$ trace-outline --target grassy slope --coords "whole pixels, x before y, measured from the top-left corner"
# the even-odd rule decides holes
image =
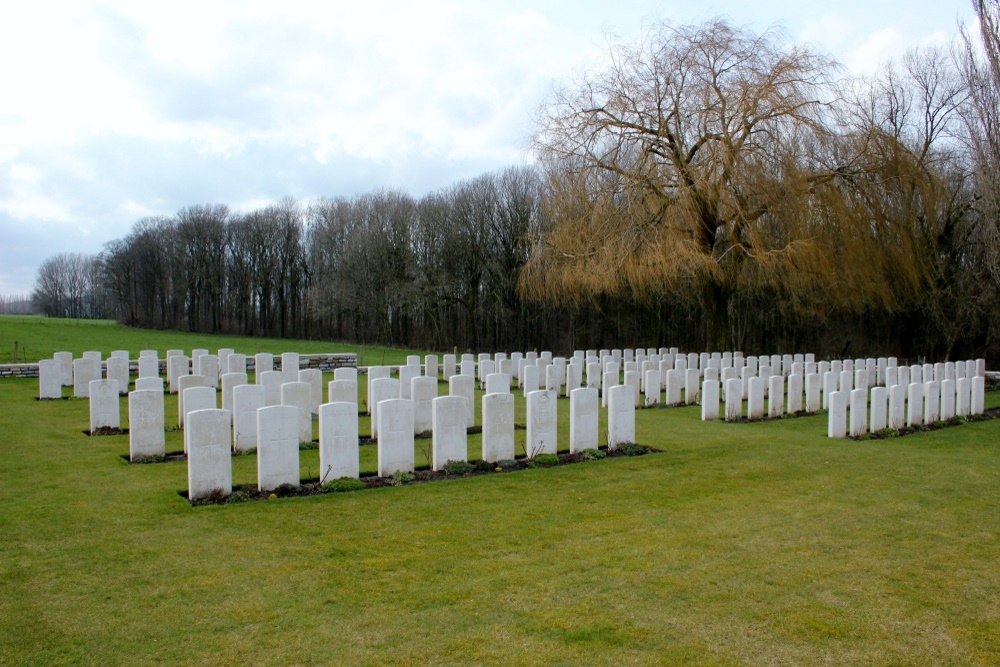
[[[14,341],[19,343],[19,361],[26,347],[28,361],[51,357],[55,351],[71,351],[77,358],[86,350],[100,350],[106,359],[114,349],[130,350],[132,358],[137,358],[140,349],[157,349],[163,357],[167,349],[176,348],[183,349],[189,354],[192,349],[204,348],[214,352],[221,348],[233,348],[236,352],[252,355],[259,351],[278,354],[289,351],[308,353],[360,352],[361,346],[341,343],[270,338],[255,338],[126,328],[107,320],[76,320],[6,315],[0,317],[0,364],[13,362]],[[363,365],[404,364],[407,351],[375,346],[363,346]]]
[[[127,465],[127,436],[88,438],[86,401],[36,402],[37,382],[7,379],[0,387],[0,663],[244,662],[271,663],[487,662],[597,664],[619,663],[996,664],[1000,659],[1000,422],[974,424],[886,441],[830,441],[823,416],[754,424],[700,423],[697,408],[643,410],[637,413],[638,440],[665,449],[664,454],[412,486],[220,507],[190,508],[176,493],[186,487],[186,464]],[[255,482],[255,457],[234,458],[235,483]],[[302,477],[317,475],[318,452],[301,452]],[[568,402],[559,401],[560,434],[566,447]],[[375,448],[362,447],[362,470],[375,470]],[[180,448],[180,433],[169,433],[167,450]],[[470,455],[478,456],[479,436],[470,438]],[[166,415],[176,415],[176,399],[168,398]],[[1000,394],[990,393],[987,405],[1000,406]]]

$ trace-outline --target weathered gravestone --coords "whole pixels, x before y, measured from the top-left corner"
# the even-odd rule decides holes
[[[60,382],[62,386],[73,386],[73,357],[71,352],[60,351],[53,354],[53,359],[58,362],[59,370]]]
[[[310,415],[317,415],[319,406],[323,401],[322,370],[317,369],[303,369],[298,372],[298,381],[306,383],[310,385],[310,396],[309,409]]]
[[[164,390],[164,383],[162,377],[143,377],[141,378],[137,378],[135,382],[135,389],[144,391],[148,390],[158,391],[162,394]]]
[[[371,401],[369,405],[369,412],[371,416],[371,438],[377,438],[379,425],[378,416],[378,412],[380,404],[391,399],[398,399],[399,394],[398,379],[385,377],[386,378],[378,378],[370,382],[371,396]]]
[[[242,452],[257,447],[257,410],[266,407],[264,387],[260,385],[242,384],[233,387],[233,449],[237,452]]]
[[[219,409],[207,409],[190,412],[187,416],[187,426],[184,439],[186,443],[188,475],[188,497],[191,502],[217,495],[229,495],[232,491],[232,463],[230,449],[230,431],[231,417],[227,411]]]
[[[328,382],[327,402],[331,403],[336,402],[348,402],[354,404],[356,414],[358,409],[358,385],[356,380],[344,379],[336,379]]]
[[[246,373],[230,372],[222,375],[221,381],[222,389],[221,393],[222,397],[222,408],[234,412],[233,403],[234,391],[235,387],[248,384],[248,377]]]
[[[120,406],[117,380],[92,380],[89,385],[89,400],[90,430],[92,434],[100,428],[120,428]]]
[[[134,461],[140,458],[148,456],[165,456],[165,424],[164,397],[162,391],[146,390],[137,390],[130,393],[128,397],[129,440],[130,460]]]
[[[448,395],[434,398],[432,402],[432,418],[433,426],[432,449],[432,470],[442,470],[448,461],[467,461],[466,401],[464,397]]]
[[[177,422],[179,427],[183,428],[184,424],[185,411],[184,407],[184,391],[190,388],[197,387],[205,387],[205,381],[203,377],[199,375],[185,375],[178,378],[178,418]]]
[[[626,385],[612,387],[609,393],[608,420],[609,439],[608,444],[609,449],[616,449],[619,445],[635,441],[635,402],[633,390]]]
[[[57,399],[62,398],[62,381],[60,363],[57,359],[43,359],[38,362],[39,370],[39,392],[38,396],[40,400]]]
[[[570,393],[570,453],[577,453],[585,449],[599,447],[599,432],[598,393],[597,388],[577,388]]]
[[[527,423],[526,450],[528,458],[533,458],[539,454],[546,453],[557,454],[557,398],[554,393],[543,390],[529,392],[527,399]]]
[[[379,402],[377,410],[378,454],[378,474],[383,477],[390,476],[397,472],[414,472],[414,417],[412,400],[393,398]],[[468,380],[475,381],[470,375]]]
[[[285,404],[277,406],[267,406],[257,410],[257,450],[258,486],[261,491],[271,491],[282,485],[300,486],[299,447],[302,437],[301,430],[302,408],[294,405]],[[292,390],[302,392],[308,400],[308,384],[303,387]],[[305,383],[283,383],[283,390],[292,385]]]
[[[438,385],[436,377],[420,376],[411,378],[411,388],[410,393],[414,406],[414,424],[415,434],[420,434],[433,429],[433,412],[432,401],[438,397]]]
[[[312,438],[311,399],[312,388],[308,382],[285,382],[281,386],[281,404],[285,406],[291,406],[298,409],[298,442],[310,442]]]
[[[321,481],[325,483],[341,477],[359,478],[359,437],[357,403],[336,401],[323,404],[319,409],[319,449]]]
[[[482,399],[482,420],[483,424],[482,443],[482,459],[491,462],[514,458],[515,454],[514,433],[514,397],[509,391],[505,393],[492,393],[484,395]]]
[[[115,380],[118,384],[119,394],[123,395],[128,393],[129,385],[129,359],[112,356],[106,363],[106,373],[108,379]]]
[[[94,360],[90,358],[73,359],[73,375],[74,397],[81,398],[89,397],[90,382],[101,379],[101,371],[100,362]]]

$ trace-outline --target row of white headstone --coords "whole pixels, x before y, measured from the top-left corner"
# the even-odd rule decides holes
[[[985,411],[985,376],[977,376],[971,378],[963,377],[957,379],[931,380],[925,382],[897,383],[888,387],[858,388],[832,392],[830,398],[828,424],[828,438],[855,437],[884,430],[926,425],[949,420],[956,416],[982,415]]]
[[[261,406],[262,394],[254,384],[236,387],[235,410],[242,409],[242,394],[255,395],[259,406],[251,412],[256,422],[255,445],[257,449],[258,486],[263,492],[285,485],[300,486],[299,443],[303,438],[302,419],[307,410],[300,405]],[[188,461],[189,499],[193,501],[232,490],[231,444],[240,440],[238,427],[230,431],[232,413],[226,409],[206,408],[186,412],[185,445]],[[336,400],[319,406],[319,450],[321,482],[343,477],[359,477],[358,403]],[[376,401],[372,424],[377,436],[378,475],[383,476],[415,470],[415,400],[393,397]],[[431,399],[431,466],[438,471],[450,462],[468,460],[468,429],[469,399],[463,395],[448,394]],[[514,396],[509,392],[486,393],[482,398],[482,460],[494,462],[515,457]],[[557,397],[550,391],[536,390],[527,394],[526,456],[557,452]],[[580,387],[570,394],[570,452],[598,447],[598,390]],[[635,440],[634,404],[629,387],[621,385],[611,388],[608,414],[609,448]],[[392,377],[374,380],[387,388],[400,382]],[[185,401],[190,405],[198,388],[185,389]],[[282,386],[283,399],[294,385],[305,383],[287,383]]]
[[[129,351],[113,351],[106,361],[98,351],[84,352],[82,358],[74,359],[70,352],[56,352],[51,359],[39,360],[39,399],[57,399],[62,397],[62,386],[73,386],[75,397],[89,397],[90,381],[106,378],[117,381],[120,395],[127,395],[131,381]],[[218,387],[223,375],[230,373],[247,373],[247,356],[225,347],[213,355],[206,349],[194,349],[189,357],[180,349],[168,349],[166,359],[166,377],[171,394],[180,392],[179,379],[187,375],[203,376],[209,386]],[[142,350],[137,361],[137,379],[160,377],[160,361],[157,350]],[[295,381],[301,365],[300,353],[287,352],[280,355],[281,372],[286,381]],[[254,356],[254,368],[258,377],[265,372],[274,372],[275,356],[270,353],[259,353]]]

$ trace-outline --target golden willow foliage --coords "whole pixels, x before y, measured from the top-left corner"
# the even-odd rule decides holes
[[[601,294],[654,297],[667,291],[687,293],[710,313],[721,311],[735,293],[753,291],[823,302],[824,306],[859,312],[873,305],[891,310],[914,298],[931,276],[932,268],[917,261],[929,242],[914,225],[942,196],[910,151],[871,122],[842,130],[832,103],[839,95],[830,78],[834,63],[801,47],[788,45],[776,30],[758,35],[717,18],[701,26],[658,26],[639,46],[615,45],[609,69],[583,78],[574,89],[560,91],[544,109],[536,146],[547,176],[546,228],[536,239],[520,288],[532,297],[570,303]]]

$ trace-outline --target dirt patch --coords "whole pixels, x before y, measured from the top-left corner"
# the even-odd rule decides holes
[[[562,453],[554,456],[555,460],[547,466],[523,457],[498,463],[479,461],[471,464],[473,470],[459,474],[453,474],[443,470],[439,471],[421,469],[409,474],[384,477],[373,475],[363,476],[359,479],[365,489],[371,489],[441,481],[486,475],[504,474],[533,468],[554,467],[604,458],[614,458],[658,453],[662,450],[631,443],[614,450],[600,449],[602,456],[582,453]],[[190,503],[194,506],[227,504],[276,498],[318,495],[335,492],[321,486],[319,478],[303,481],[299,487],[286,485],[271,491],[260,491],[256,485],[244,485],[234,488],[231,494],[220,494]],[[187,490],[177,492],[187,501]]]

